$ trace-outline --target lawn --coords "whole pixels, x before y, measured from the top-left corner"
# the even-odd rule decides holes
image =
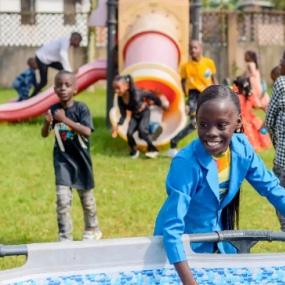
[[[96,197],[100,227],[104,238],[110,238],[144,236],[152,235],[156,216],[166,196],[164,184],[170,163],[169,159],[164,156],[166,149],[162,151],[159,158],[151,161],[142,157],[134,161],[128,157],[129,150],[126,142],[119,138],[111,139],[110,131],[105,128],[105,90],[97,89],[95,94],[85,92],[75,99],[86,102],[93,116],[95,131],[91,137],[91,154],[93,163],[96,186],[94,193]],[[0,125],[1,138],[0,143],[0,205],[0,245],[52,242],[57,241],[57,227],[55,207],[55,190],[52,158],[53,136],[43,140],[39,133],[44,118],[40,117],[28,122],[8,125],[4,124]],[[242,190],[241,213],[241,229],[271,229],[279,232],[279,226],[273,207],[263,198],[258,195],[246,182]],[[74,229],[74,240],[80,240],[83,232],[83,215],[78,197],[75,192],[72,210]],[[254,252],[279,252],[284,251],[284,245],[280,243],[260,243],[254,248]],[[0,271],[24,264],[24,257],[8,257],[0,260]],[[274,153],[272,149],[260,154],[268,167],[271,170]],[[0,90],[0,103],[5,103],[9,99],[15,97],[15,93],[10,90]],[[197,135],[193,134],[181,142],[180,147],[185,146]]]

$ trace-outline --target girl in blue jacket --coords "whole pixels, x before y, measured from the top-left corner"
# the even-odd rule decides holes
[[[285,216],[285,190],[279,185],[279,181],[270,171],[266,170],[264,163],[255,152],[243,132],[239,98],[234,91],[225,86],[219,85],[212,85],[199,95],[197,105],[197,125],[199,138],[183,149],[173,159],[166,181],[166,188],[168,196],[157,218],[154,235],[163,235],[165,248],[170,263],[174,265],[184,285],[190,285],[197,284],[189,268],[181,238],[183,234],[215,232],[225,230],[231,230],[239,226],[239,213],[240,187],[245,179],[280,212]],[[236,249],[229,243],[222,242],[217,244],[207,243],[191,244],[191,248],[197,253],[213,253],[217,250],[221,253],[236,253]]]

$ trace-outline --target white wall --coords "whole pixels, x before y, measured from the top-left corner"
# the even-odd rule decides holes
[[[1,11],[8,12],[19,12],[20,10],[20,0],[0,0],[0,13]]]
[[[39,12],[63,12],[63,0],[36,0],[36,11]],[[20,7],[20,0],[0,0],[0,12],[20,12],[21,8]],[[76,4],[76,11],[79,12],[88,12],[90,8],[89,1],[90,0],[82,0],[82,4]]]
[[[36,11],[39,12],[62,12],[63,10],[63,0],[36,0]]]

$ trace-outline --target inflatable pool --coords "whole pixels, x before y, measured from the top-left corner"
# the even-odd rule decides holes
[[[0,284],[29,285],[109,285],[117,285],[154,284],[159,285],[182,284],[173,266],[168,264],[163,244],[162,237],[146,237],[144,238],[132,238],[82,242],[53,243],[10,246],[0,246],[0,256],[17,255],[27,255],[27,262],[23,267],[0,272]],[[183,235],[183,240],[187,256],[188,262],[199,285],[233,284],[237,285],[246,284],[285,284],[285,254],[246,254],[241,252],[249,252],[251,247],[260,240],[274,241],[279,240],[285,241],[285,234],[268,231],[228,231],[208,234]],[[196,254],[190,249],[189,242],[203,242],[231,241],[241,254],[235,255],[205,254]]]

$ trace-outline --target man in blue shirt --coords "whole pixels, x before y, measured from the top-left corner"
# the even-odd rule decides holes
[[[39,68],[36,62],[35,58],[29,58],[27,62],[29,68],[19,75],[17,77],[14,81],[12,86],[18,93],[19,97],[18,102],[27,99],[32,86],[32,84],[35,88],[37,85],[35,70]]]

